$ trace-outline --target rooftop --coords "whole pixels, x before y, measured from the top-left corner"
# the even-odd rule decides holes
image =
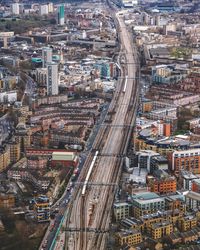
[[[186,194],[186,198],[194,199],[195,200],[200,201],[200,194],[192,191],[190,191]]]

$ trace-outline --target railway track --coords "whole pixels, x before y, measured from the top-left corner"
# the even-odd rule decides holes
[[[116,155],[126,154],[127,147],[132,130],[137,109],[138,89],[138,79],[136,79],[136,73],[138,69],[136,66],[131,68],[130,64],[137,63],[133,56],[134,51],[130,42],[130,38],[123,21],[118,17],[118,22],[121,27],[121,33],[122,31],[121,40],[126,50],[131,52],[126,56],[127,66],[123,71],[123,78],[119,83],[109,109],[110,112],[113,112],[111,125],[104,123],[104,126],[100,128],[94,144],[94,151],[98,151],[100,152],[92,169],[89,179],[90,183],[118,183],[122,169],[123,158]],[[66,249],[75,250],[82,250],[105,249],[106,239],[108,235],[110,220],[110,216],[116,188],[116,186],[106,185],[104,186],[98,185],[96,186],[87,186],[83,196],[81,192],[81,187],[76,188],[70,207],[69,217],[67,218],[66,227],[68,229],[66,233]],[[85,164],[78,181],[84,182],[90,167],[93,156],[93,152],[91,152]],[[70,228],[78,229],[70,233]],[[126,86],[124,89],[124,80],[126,77]],[[93,231],[88,231],[87,228],[93,228]],[[118,105],[121,103],[127,103],[127,105]],[[124,76],[128,74],[129,78]],[[126,124],[131,126],[123,126]],[[102,233],[98,233],[99,229]]]

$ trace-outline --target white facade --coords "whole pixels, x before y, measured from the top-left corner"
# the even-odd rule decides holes
[[[157,125],[158,131],[158,135],[163,136],[163,126],[165,126],[161,123],[158,123]]]
[[[52,49],[48,47],[44,48],[42,50],[42,56],[43,68],[46,68],[47,64],[47,63],[51,63],[52,61]]]
[[[39,10],[39,14],[42,15],[48,15],[49,11],[49,8],[47,4],[43,4],[45,5],[40,5]]]
[[[133,6],[138,4],[138,0],[122,0],[122,3],[124,7],[133,7]]]
[[[49,2],[48,5],[48,12],[51,13],[54,11],[54,7],[52,2]]]
[[[16,101],[17,101],[17,92],[15,91],[11,91],[7,92],[0,92],[0,103],[12,103]]]
[[[52,62],[53,63],[47,63],[47,95],[58,95],[58,66],[56,63]]]
[[[19,5],[19,3],[13,3],[11,6],[11,10],[12,14],[17,15],[19,15],[20,10]]]

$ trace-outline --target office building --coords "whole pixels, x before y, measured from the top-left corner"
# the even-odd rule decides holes
[[[58,24],[60,25],[64,25],[65,23],[65,14],[64,5],[60,5],[59,7],[58,5],[58,11],[57,9],[58,13]]]
[[[50,219],[50,210],[49,199],[45,196],[39,196],[39,197],[34,199],[34,205],[35,217],[38,222],[42,222],[49,221]]]
[[[52,49],[48,47],[46,47],[42,49],[42,58],[43,68],[46,68],[47,67],[47,63],[51,63],[52,61]]]
[[[11,11],[13,15],[19,15],[20,12],[19,3],[13,3],[11,6]]]
[[[47,95],[50,96],[54,95],[58,95],[58,65],[56,63],[52,62],[53,63],[48,63],[47,66]]]

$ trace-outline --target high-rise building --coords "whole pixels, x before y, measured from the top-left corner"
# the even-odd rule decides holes
[[[58,93],[58,65],[56,63],[52,62],[53,63],[48,63],[47,66],[47,95],[57,95]]]
[[[52,49],[48,47],[46,47],[42,49],[42,56],[43,68],[46,68],[47,67],[47,63],[51,63],[52,61]]]
[[[20,11],[19,7],[19,3],[13,3],[11,6],[11,11],[13,15],[19,15],[19,11]]]
[[[64,6],[65,5],[59,5],[58,8],[58,24],[60,25],[64,25],[65,21]]]

